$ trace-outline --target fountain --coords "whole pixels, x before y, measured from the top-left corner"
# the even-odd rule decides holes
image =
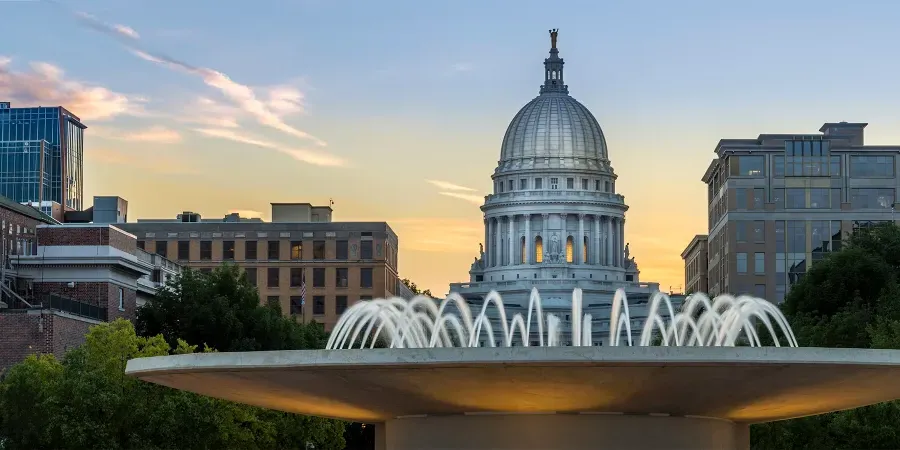
[[[290,412],[376,424],[377,448],[395,450],[460,449],[685,449],[690,448],[749,449],[749,424],[826,413],[900,398],[900,352],[885,350],[800,348],[786,320],[776,306],[758,297],[721,295],[712,300],[700,293],[689,296],[679,308],[662,292],[650,297],[639,333],[633,333],[629,305],[623,291],[616,292],[610,309],[607,345],[593,345],[595,318],[583,313],[581,290],[572,292],[570,332],[565,330],[562,317],[544,312],[538,291],[532,289],[526,312],[507,317],[501,296],[492,291],[475,314],[463,297],[453,294],[441,302],[428,298],[374,300],[355,304],[345,312],[332,332],[325,350],[197,354],[142,358],[128,361],[126,373],[146,381],[214,397]]]
[[[492,348],[499,345],[488,314],[490,306],[496,307],[501,328],[499,346],[509,347],[515,346],[517,332],[522,346],[529,346],[532,325],[536,325],[539,345],[553,347],[560,344],[560,319],[551,313],[545,320],[538,289],[532,288],[526,317],[516,313],[509,322],[501,296],[494,290],[485,298],[478,316],[473,319],[468,303],[458,294],[452,293],[438,306],[431,297],[419,296],[409,301],[399,298],[373,300],[355,304],[344,313],[332,332],[326,347],[332,349],[374,347],[379,337],[385,336],[391,348],[476,347],[481,343],[481,332],[487,333],[487,342]],[[712,301],[702,292],[688,296],[681,311],[676,312],[667,294],[656,292],[651,297],[648,317],[644,322],[638,346],[650,346],[655,335],[662,346],[735,346],[742,336],[750,346],[762,346],[753,319],[762,323],[777,347],[782,339],[790,346],[798,346],[792,330],[778,308],[765,300],[749,296],[722,295]],[[614,295],[608,338],[609,345],[633,345],[629,309],[625,291],[619,288]],[[572,296],[572,346],[592,346],[592,316],[582,312],[582,290],[575,289]],[[777,326],[781,333],[781,339],[773,326]],[[623,342],[621,338],[623,330],[627,340]],[[666,307],[661,314],[660,306]]]

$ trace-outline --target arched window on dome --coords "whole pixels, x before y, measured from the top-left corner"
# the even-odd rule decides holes
[[[543,253],[542,236],[536,236],[535,241],[535,263],[543,263]]]
[[[526,238],[523,236],[520,241],[520,246],[521,262],[522,264],[526,264],[528,263],[527,259],[528,255],[527,256]]]
[[[588,258],[588,247],[589,241],[587,236],[584,236],[583,241],[584,239],[582,250],[582,258],[581,263],[583,264],[587,264],[589,263]]]
[[[566,263],[573,263],[574,253],[574,240],[572,236],[569,236],[566,241]]]

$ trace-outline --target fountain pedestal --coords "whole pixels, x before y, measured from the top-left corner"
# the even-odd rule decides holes
[[[376,425],[383,432],[376,432],[376,450],[428,450],[432,449],[475,450],[545,450],[549,449],[570,450],[628,449],[647,450],[697,449],[744,450],[749,449],[749,426],[720,419],[610,414],[486,414],[413,417],[395,419]]]

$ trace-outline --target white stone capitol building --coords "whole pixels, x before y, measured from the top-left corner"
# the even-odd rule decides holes
[[[474,307],[480,308],[486,295],[493,289],[502,295],[508,316],[517,312],[526,314],[532,286],[538,288],[545,311],[559,316],[564,330],[563,341],[570,341],[571,298],[574,288],[582,288],[584,295],[584,312],[593,315],[593,345],[603,345],[608,338],[609,315],[614,294],[619,287],[625,290],[629,301],[633,336],[638,336],[646,314],[646,303],[652,293],[659,290],[659,283],[640,283],[638,265],[630,255],[625,235],[625,213],[628,209],[623,196],[616,192],[616,175],[611,165],[603,132],[590,110],[570,96],[564,80],[564,62],[556,46],[557,31],[552,29],[550,55],[544,62],[544,81],[538,96],[522,107],[512,120],[503,139],[499,163],[492,176],[494,189],[484,202],[485,245],[470,269],[470,283],[451,283],[449,291],[461,294]],[[532,335],[532,346],[538,338]]]

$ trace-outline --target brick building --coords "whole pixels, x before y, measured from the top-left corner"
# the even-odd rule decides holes
[[[29,354],[52,353],[61,356],[69,349],[81,344],[90,326],[120,318],[133,319],[138,306],[156,293],[166,280],[180,270],[180,266],[137,248],[137,238],[109,224],[76,224],[62,225],[33,208],[0,197],[0,214],[3,218],[2,248],[6,248],[2,268],[3,282],[0,295],[0,370],[20,361]]]
[[[272,222],[245,218],[233,213],[221,219],[202,219],[198,213],[186,212],[173,219],[141,219],[136,223],[122,223],[115,225],[136,235],[139,247],[202,271],[209,271],[225,262],[235,263],[246,271],[251,282],[258,286],[261,302],[278,303],[284,312],[305,321],[314,320],[331,329],[344,309],[360,300],[403,295],[398,276],[398,237],[386,222],[331,222],[332,210],[330,206],[314,206],[307,203],[272,203]]]

